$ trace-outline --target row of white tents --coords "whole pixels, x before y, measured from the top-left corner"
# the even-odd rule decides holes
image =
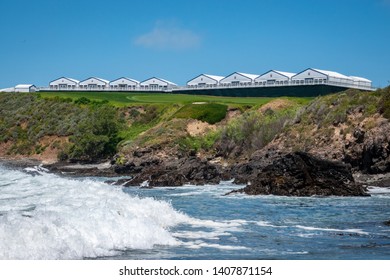
[[[333,85],[342,87],[363,89],[368,90],[372,89],[372,82],[365,78],[353,76],[348,76],[332,71],[309,68],[301,72],[295,73],[272,70],[260,75],[235,72],[227,76],[221,76],[201,74],[192,79],[187,82],[185,87],[180,87],[176,84],[167,80],[155,77],[150,78],[141,82],[134,79],[123,77],[110,81],[96,77],[92,77],[81,81],[71,78],[63,77],[50,81],[48,89],[53,90],[131,90],[160,91],[185,90],[192,90],[208,88],[247,87],[282,86],[316,85],[320,84]],[[11,89],[7,89],[8,91],[23,92],[29,92],[39,90],[33,85],[19,85]]]
[[[184,89],[198,89],[222,87],[268,86],[306,85],[317,84],[327,84],[348,87],[366,89],[371,89],[372,83],[369,79],[353,76],[347,76],[336,72],[309,68],[301,72],[295,73],[272,70],[260,75],[235,72],[227,76],[221,76],[201,74],[188,81]],[[79,81],[71,78],[61,77],[49,83],[50,90],[70,90],[77,89],[100,90],[168,90],[183,89],[176,84],[167,80],[155,77],[140,82],[134,79],[124,77],[111,81],[96,77],[91,77],[82,81]]]
[[[142,82],[129,78],[124,77],[111,81],[96,77],[91,77],[82,81],[80,81],[70,78],[65,77],[61,77],[49,83],[49,88],[53,90],[70,90],[77,89],[100,90],[105,90],[109,89],[116,90],[133,90],[137,89],[152,90],[169,90],[178,86],[176,84],[161,78],[154,77],[146,80]]]
[[[361,88],[365,89],[369,89],[372,87],[372,83],[369,79],[353,76],[347,76],[336,72],[311,68],[309,68],[299,73],[284,72],[275,70],[271,70],[261,75],[249,74],[239,72],[235,72],[225,77],[212,75],[202,74],[187,82],[187,87],[192,88],[218,87],[219,86],[223,87],[246,86],[276,86],[299,85],[324,84],[328,84],[340,86]]]

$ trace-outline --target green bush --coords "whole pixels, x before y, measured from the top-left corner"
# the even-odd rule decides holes
[[[378,108],[379,108],[379,111],[385,118],[390,119],[390,86],[378,91],[380,92],[381,97]]]
[[[113,155],[116,151],[117,144],[122,140],[118,135],[122,125],[123,125],[123,121],[119,119],[117,109],[107,105],[98,107],[90,111],[86,118],[78,123],[74,134],[70,139],[71,144],[68,150],[66,158],[76,161],[95,161],[99,159],[106,158]]]
[[[265,111],[265,113],[261,113],[254,111],[245,113],[237,119],[231,122],[222,130],[221,135],[216,144],[216,148],[219,154],[224,157],[237,156],[242,154],[249,155],[254,151],[262,148],[274,139],[275,136],[283,131],[285,125],[293,119],[295,115],[295,109],[286,110],[277,112],[270,110]]]
[[[173,116],[174,118],[195,119],[213,124],[219,122],[225,118],[227,112],[228,106],[226,105],[215,103],[209,103],[205,104],[189,104],[184,106],[176,112]]]
[[[42,98],[37,94],[9,93],[0,94],[0,142],[10,141],[12,145],[9,152],[15,154],[26,154],[39,153],[43,152],[44,148],[40,146],[40,138],[47,136],[69,137],[70,142],[66,148],[60,145],[58,149],[65,149],[57,156],[62,159],[83,160],[91,161],[106,157],[115,153],[117,144],[120,141],[119,132],[122,128],[123,122],[123,117],[118,113],[118,109],[108,105],[106,101],[93,102],[85,98],[80,98],[76,103],[71,103],[68,99],[60,98],[52,98],[48,99]]]
[[[207,151],[211,149],[219,138],[220,136],[220,131],[211,131],[206,134],[207,135],[199,136],[189,136],[182,138],[177,139],[177,143],[181,149],[181,150],[186,151],[194,150],[193,151],[205,150]]]
[[[75,104],[84,105],[91,103],[91,100],[85,97],[81,97],[77,99],[74,101]]]

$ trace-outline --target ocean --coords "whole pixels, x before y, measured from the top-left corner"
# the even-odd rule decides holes
[[[225,195],[229,191],[242,187],[225,181],[218,185],[171,187],[149,189],[136,187],[125,188],[104,183],[105,178],[72,178],[52,174],[39,167],[14,170],[0,166],[0,259],[172,259],[201,260],[248,259],[306,260],[325,259],[336,260],[341,259],[390,260],[390,227],[383,224],[390,219],[390,188],[370,188],[371,197],[309,197],[249,196],[241,194]]]

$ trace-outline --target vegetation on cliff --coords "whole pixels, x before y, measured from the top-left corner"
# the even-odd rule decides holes
[[[115,153],[119,155],[118,163],[124,163],[141,149],[150,149],[163,157],[198,154],[208,158],[220,157],[228,160],[249,159],[263,150],[308,151],[326,158],[337,159],[357,165],[364,153],[374,153],[374,148],[387,149],[383,144],[371,145],[371,140],[377,143],[386,141],[386,137],[380,139],[374,135],[379,127],[386,132],[390,109],[390,89],[386,88],[373,92],[363,92],[352,90],[337,94],[310,99],[304,98],[245,98],[152,94],[99,93],[87,92],[73,93],[69,92],[30,94],[0,94],[0,153],[11,155],[19,154],[28,155],[39,154],[50,148],[54,149],[61,160],[83,161],[88,162],[111,158]],[[383,170],[381,166],[376,169]]]
[[[351,164],[353,168],[371,173],[390,172],[390,126],[388,108],[385,104],[389,104],[390,87],[373,92],[363,92],[356,90],[349,90],[342,93],[317,98],[308,105],[300,109],[296,116],[272,142],[266,149],[271,150],[281,150],[290,152],[297,151],[305,151],[324,158],[342,161]]]
[[[11,156],[20,154],[25,155],[42,154],[47,148],[54,148],[61,159],[92,161],[101,158],[112,156],[116,151],[116,146],[120,139],[118,135],[123,121],[117,109],[103,102],[92,102],[86,99],[72,101],[71,99],[56,98],[50,99],[41,98],[38,94],[9,93],[0,95],[0,143],[7,144],[5,153]],[[52,141],[43,141],[46,137],[51,137]]]

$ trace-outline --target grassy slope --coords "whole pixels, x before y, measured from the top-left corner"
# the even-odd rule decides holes
[[[122,144],[130,143],[143,133],[162,123],[166,123],[173,118],[196,119],[207,122],[211,124],[220,121],[226,114],[227,108],[238,108],[243,112],[249,110],[254,110],[271,101],[277,99],[286,99],[292,102],[298,106],[302,106],[310,102],[314,98],[290,97],[279,98],[261,97],[222,97],[199,95],[156,93],[102,92],[85,91],[83,92],[40,92],[40,95],[45,98],[70,98],[74,100],[85,97],[92,100],[99,101],[106,100],[113,105],[122,108],[128,108],[136,106],[142,106],[146,111],[140,120],[129,120],[132,124],[119,134],[123,140]],[[146,121],[142,120],[148,115],[155,115]],[[205,104],[192,104],[194,103],[207,103]],[[195,139],[190,140],[195,142]]]
[[[169,138],[169,131],[176,131],[172,140],[175,144],[180,137],[186,137],[181,132],[186,133],[185,128],[186,119],[197,119],[211,123],[217,122],[223,118],[229,108],[236,108],[242,112],[256,110],[263,105],[275,99],[258,97],[250,98],[202,96],[156,93],[133,93],[111,92],[41,92],[37,94],[24,94],[24,99],[28,96],[34,97],[30,103],[24,102],[23,98],[16,102],[14,111],[36,112],[39,107],[44,117],[35,117],[36,113],[24,114],[28,120],[23,128],[23,120],[17,120],[11,117],[14,113],[10,111],[6,114],[10,120],[14,119],[15,122],[4,123],[0,121],[4,131],[16,131],[25,133],[8,137],[14,144],[14,153],[31,154],[32,150],[28,148],[39,144],[41,137],[47,135],[58,135],[57,130],[52,128],[52,121],[60,127],[68,127],[71,122],[70,130],[63,134],[67,136],[78,135],[87,139],[86,134],[76,131],[81,124],[83,119],[80,113],[73,114],[71,117],[66,115],[64,111],[79,111],[85,113],[100,105],[95,102],[85,104],[76,102],[81,98],[87,98],[93,101],[108,101],[108,105],[112,105],[116,107],[125,124],[119,128],[118,137],[123,140],[120,147],[137,142],[150,134],[151,138],[156,138],[156,133],[161,137]],[[198,143],[199,145],[206,141],[202,139],[184,138],[185,147],[191,147]],[[308,103],[313,98],[285,98],[300,106]],[[6,101],[11,102],[14,98],[9,99],[14,95],[21,96],[21,94],[5,94],[1,93],[0,96],[6,97],[0,106],[6,106],[2,109],[10,108]],[[30,134],[34,123],[40,124],[38,132],[22,139],[18,136]],[[207,146],[212,146],[216,136],[209,138],[206,134]],[[65,106],[67,110],[61,109],[52,115],[50,107],[61,108]],[[182,118],[185,120],[176,122],[174,118]],[[27,149],[21,149],[19,143],[24,145]],[[0,110],[0,117],[5,111]],[[205,104],[192,104],[197,102]],[[84,118],[84,122],[90,122]],[[76,143],[83,143],[81,140]],[[152,132],[144,134],[148,131]]]

